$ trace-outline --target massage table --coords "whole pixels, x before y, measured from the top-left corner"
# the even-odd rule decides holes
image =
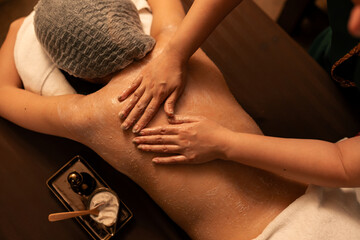
[[[354,136],[360,129],[360,114],[356,102],[360,102],[358,92],[354,89],[342,89],[337,86],[317,63],[280,28],[272,21],[250,0],[246,0],[229,15],[202,46],[205,51],[221,70],[232,92],[238,101],[255,120],[266,135],[285,137],[311,138],[336,141],[344,137]],[[170,239],[188,239],[187,235],[162,211],[142,189],[129,179],[115,170],[90,149],[78,143],[65,139],[41,134],[26,130],[0,118],[0,152],[1,156],[0,177],[0,240],[37,239],[69,240],[90,239],[88,233],[74,220],[68,220],[52,223],[48,222],[47,217],[49,213],[67,211],[64,207],[46,186],[46,180],[76,155],[81,155],[111,187],[135,215],[113,238],[130,240],[149,239],[155,240]],[[191,0],[183,0],[184,5],[187,10],[191,4]]]

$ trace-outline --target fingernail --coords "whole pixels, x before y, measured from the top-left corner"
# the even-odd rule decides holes
[[[118,98],[118,101],[122,101],[122,96],[121,94]]]
[[[119,118],[122,119],[123,119],[124,115],[124,113],[122,112],[120,113],[119,114]]]
[[[155,163],[159,163],[159,160],[157,159],[153,159],[152,162]]]
[[[127,130],[129,128],[128,124],[124,123],[121,125],[121,127],[123,130]]]
[[[174,111],[172,110],[171,109],[168,113],[169,118],[170,117],[173,117],[174,115]]]
[[[139,131],[139,126],[137,125],[135,125],[132,131],[134,133],[138,133]]]
[[[135,138],[131,141],[134,143],[138,143],[139,140]]]

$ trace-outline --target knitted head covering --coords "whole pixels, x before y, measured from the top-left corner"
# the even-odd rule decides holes
[[[129,0],[40,0],[35,8],[34,26],[37,37],[44,49],[55,64],[61,69],[74,76],[86,79],[102,78],[114,72],[124,68],[136,59],[137,60],[143,58],[153,47],[155,43],[154,39],[143,33],[137,10],[134,4]]]

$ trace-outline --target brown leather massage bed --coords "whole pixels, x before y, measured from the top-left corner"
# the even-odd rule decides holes
[[[216,30],[202,47],[223,72],[231,90],[239,102],[256,121],[266,135],[289,137],[314,138],[335,141],[346,136],[354,136],[360,129],[360,114],[355,102],[360,103],[356,91],[340,89],[316,63],[281,29],[273,22],[251,1],[244,1]],[[53,223],[47,222],[48,213],[65,211],[64,207],[46,186],[46,180],[75,155],[81,155],[96,170],[132,211],[134,216],[128,224],[115,235],[114,239],[152,239],[156,240],[169,239],[187,239],[186,235],[151,199],[146,193],[128,178],[114,170],[91,150],[77,143],[68,140],[36,133],[26,130],[0,118],[0,239],[4,240],[31,239],[64,239],[68,240],[91,239],[88,234],[74,219]],[[191,1],[184,1],[186,7]],[[29,13],[28,9],[22,15]]]

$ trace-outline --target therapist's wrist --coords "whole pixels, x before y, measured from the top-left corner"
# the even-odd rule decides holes
[[[230,161],[238,161],[239,153],[241,156],[242,146],[242,141],[246,141],[245,138],[246,134],[241,133],[239,132],[235,132],[228,129],[226,130],[228,130],[227,134],[224,134],[222,144],[222,148],[223,160]]]
[[[217,135],[216,133],[216,142],[214,151],[216,152],[217,158],[228,161],[229,160],[230,161],[231,160],[232,150],[232,144],[231,139],[234,138],[234,137],[236,133],[226,128],[221,128],[221,131],[218,131]]]
[[[188,59],[184,57],[184,55],[175,48],[174,49],[171,45],[167,44],[164,48],[161,54],[167,59],[168,59],[169,63],[170,63],[175,66],[176,65],[182,68],[187,64],[188,60]]]
[[[188,53],[188,52],[180,42],[179,44],[175,38],[172,38],[168,43],[166,47],[166,50],[168,54],[174,57],[182,63],[184,64],[187,63],[192,54]]]

